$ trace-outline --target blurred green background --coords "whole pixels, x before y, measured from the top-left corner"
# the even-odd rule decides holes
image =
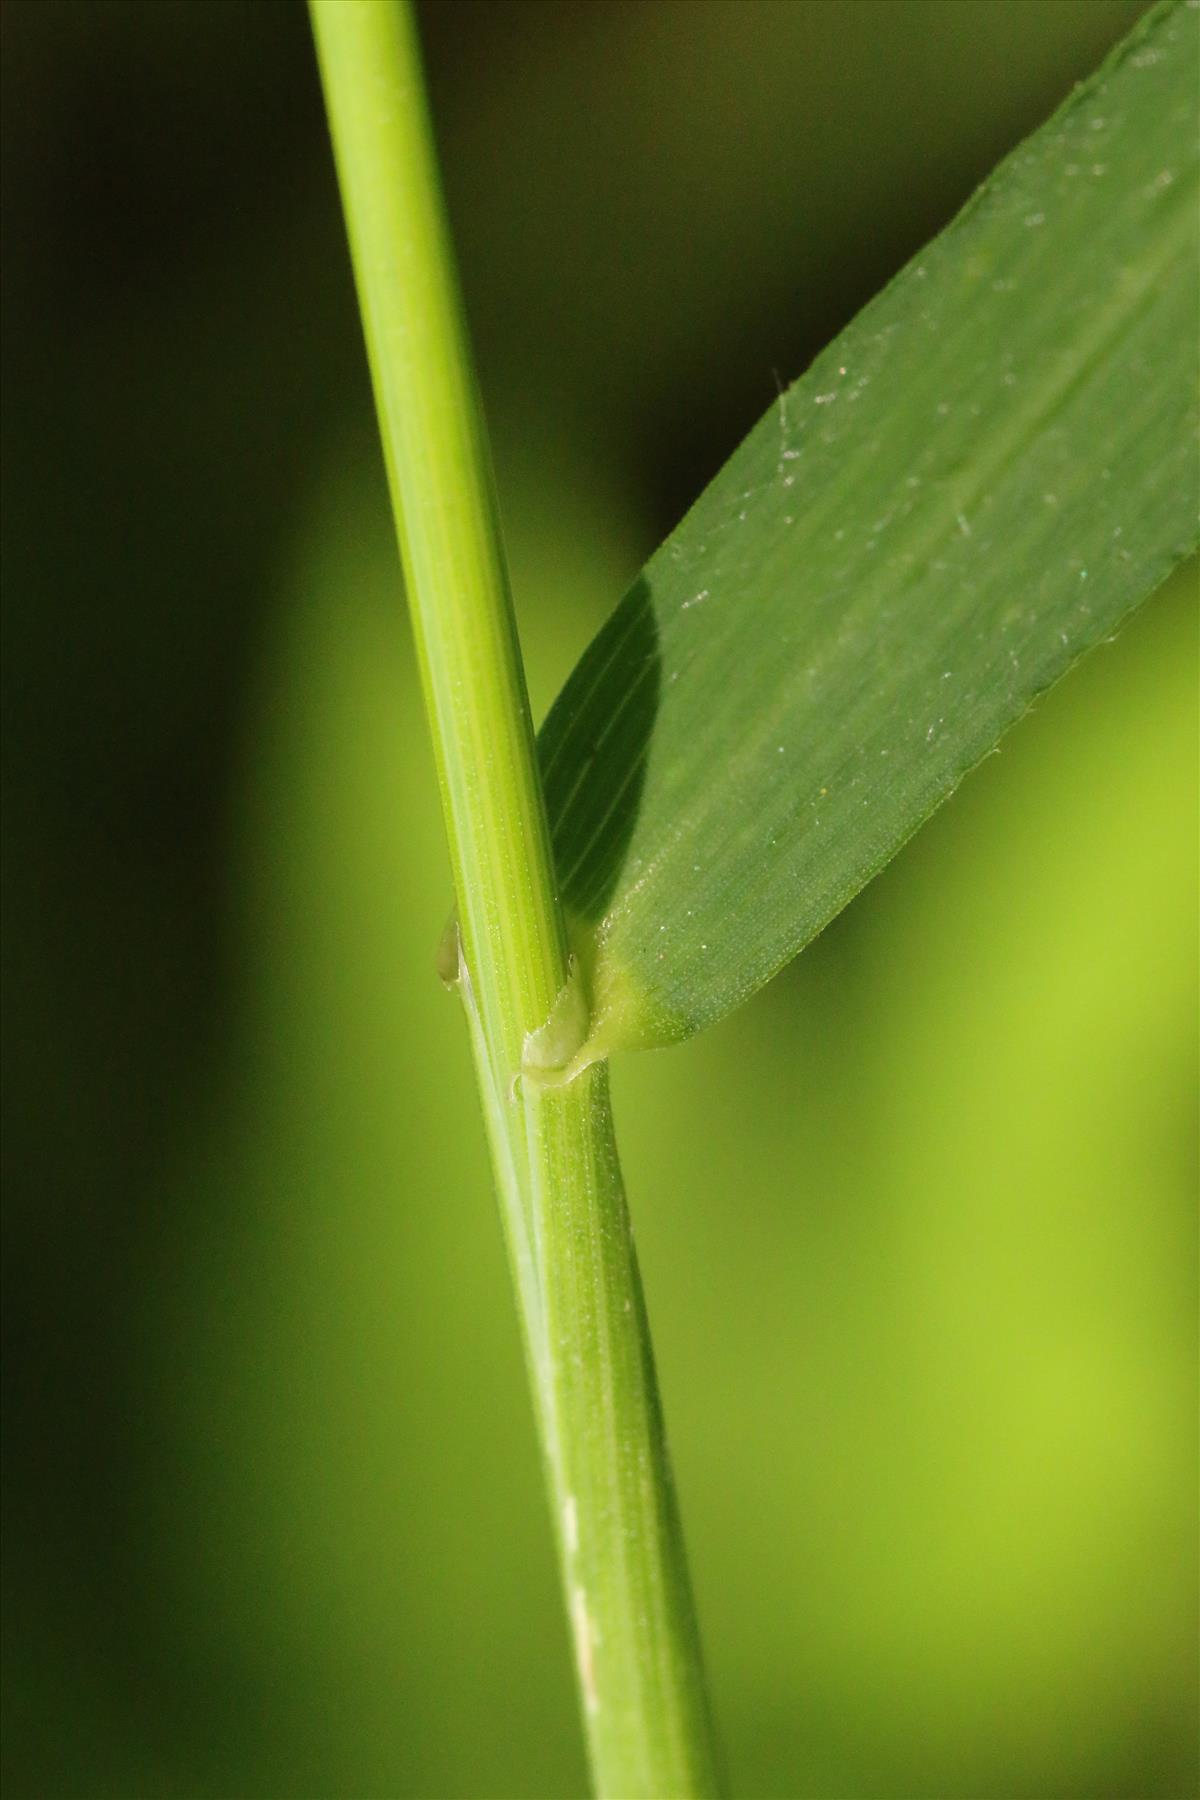
[[[449,880],[306,21],[290,0],[8,1],[3,10],[5,248],[5,1793],[15,1800],[379,1800],[580,1795],[585,1781],[548,1524],[462,1021],[432,974]],[[738,1800],[1177,1800],[1196,1791],[1195,579],[1185,573],[1035,713],[822,940],[743,1012],[690,1045],[616,1066],[618,1115],[724,1751]],[[1127,0],[663,0],[458,4],[422,9],[431,80],[538,715],[642,561],[776,392],[1130,25]]]

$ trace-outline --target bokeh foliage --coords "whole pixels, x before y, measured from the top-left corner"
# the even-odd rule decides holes
[[[10,4],[5,8],[5,1048],[6,1786],[10,1795],[197,1799],[577,1794],[584,1781],[536,1453],[461,1022],[431,974],[448,895],[444,850],[372,430],[367,383],[303,11],[289,4]],[[618,1113],[721,1729],[741,1796],[1177,1796],[1190,1790],[1195,1722],[1195,584],[1187,574],[1053,696],[845,916],[749,1007],[688,1047],[617,1064]],[[1128,26],[1138,7],[1093,0],[1040,4],[568,4],[429,7],[430,66],[538,714],[634,571],[784,379],[791,376]]]

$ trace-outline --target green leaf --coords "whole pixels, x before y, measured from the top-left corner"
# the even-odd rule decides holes
[[[592,996],[591,1040],[574,1066],[622,1046],[667,1043],[714,1021],[752,993],[828,923],[1052,682],[1121,621],[1196,545],[1197,0],[1157,7],[1090,81],[996,171],[956,220],[847,328],[756,426],[659,551],[585,654],[546,721],[539,746],[561,893]]]

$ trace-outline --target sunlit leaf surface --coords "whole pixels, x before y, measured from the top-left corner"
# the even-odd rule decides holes
[[[1157,8],[1088,84],[999,168],[958,218],[832,344],[757,425],[660,550],[584,656],[546,722],[540,745],[561,890],[594,991],[594,1044],[602,1050],[681,1038],[731,1010],[821,930],[1051,683],[1122,620],[1196,544],[1197,0]]]

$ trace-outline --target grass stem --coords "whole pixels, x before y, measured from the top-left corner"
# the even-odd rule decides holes
[[[453,971],[464,999],[513,1270],[547,1473],[589,1752],[597,1791],[609,1800],[683,1800],[715,1791],[714,1762],[690,1592],[667,1457],[646,1320],[612,1127],[606,1066],[598,1064],[559,1088],[520,1078],[527,1042],[554,1014],[578,1035],[580,1007],[555,1005],[574,979],[555,884],[522,665],[508,587],[486,447],[444,217],[413,18],[398,0],[309,0],[439,776],[458,903],[459,937]]]

